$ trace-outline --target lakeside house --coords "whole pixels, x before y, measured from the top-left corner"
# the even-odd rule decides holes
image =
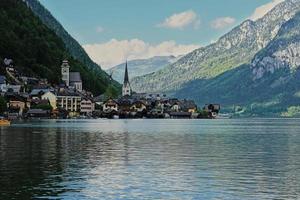
[[[212,117],[216,117],[218,115],[221,108],[220,104],[206,104],[203,109],[205,112],[210,113],[210,114]]]
[[[8,112],[8,116],[10,119],[14,119],[22,117],[24,112],[29,108],[30,108],[31,101],[26,94],[21,95],[21,94],[16,93],[12,92],[7,92],[5,95],[6,98],[8,103],[7,102]]]
[[[116,99],[110,98],[103,102],[103,96],[99,96],[96,101],[101,105],[106,116],[110,116],[118,114],[119,118],[144,118],[142,117],[151,118],[197,118],[197,106],[193,100],[182,100],[175,98],[170,98],[165,94],[157,94],[137,93],[133,93],[129,82],[127,61],[125,65],[124,80],[122,90],[122,96]]]
[[[26,114],[26,118],[42,118],[46,119],[51,117],[51,114],[49,110],[37,109],[29,109],[29,110]]]
[[[130,108],[132,112],[133,111],[138,113],[139,112],[145,112],[147,110],[147,106],[145,101],[140,100],[136,100],[138,101],[133,102]]]
[[[113,99],[109,98],[103,105],[103,111],[104,113],[117,112],[119,111],[119,106],[118,102]]]
[[[41,95],[41,99],[43,99],[48,100],[50,105],[51,105],[54,110],[58,109],[57,108],[57,97],[54,92],[50,91],[47,91],[47,92]]]
[[[66,88],[60,88],[57,94],[57,107],[63,108],[64,109],[69,112],[69,116],[71,117],[75,117],[80,115],[81,96],[80,97],[79,93],[73,90]]]
[[[125,64],[124,79],[121,96],[117,98],[106,97],[104,94],[94,97],[92,93],[83,89],[83,83],[79,72],[70,72],[71,67],[68,61],[64,60],[61,65],[61,79],[64,84],[56,85],[49,85],[47,79],[37,79],[33,77],[17,76],[13,76],[20,73],[13,65],[8,66],[14,70],[9,70],[10,80],[13,80],[12,84],[8,84],[5,76],[0,75],[0,84],[1,94],[6,98],[8,110],[7,115],[12,119],[25,117],[30,118],[62,118],[86,116],[89,117],[105,117],[110,118],[117,116],[120,118],[206,118],[212,118],[216,116],[220,109],[220,105],[216,104],[208,104],[200,111],[193,100],[170,98],[166,94],[158,93],[157,94],[137,93],[133,92],[130,83],[128,73],[128,63]]]
[[[7,65],[8,61],[5,59],[5,65],[7,76],[9,76],[12,84],[8,84],[5,75],[0,75],[0,85],[1,95],[6,98],[8,111],[5,113],[12,118],[28,117],[32,118],[37,117],[49,117],[49,112],[51,117],[76,117],[80,115],[86,115],[91,116],[95,110],[95,103],[91,92],[83,90],[83,85],[80,73],[78,72],[70,72],[70,66],[67,60],[63,60],[61,67],[61,79],[64,84],[52,86],[48,84],[48,79],[39,79],[32,77],[20,76],[18,70],[13,66],[12,61]],[[31,88],[29,92],[27,88]]]
[[[85,97],[83,98],[82,98],[80,106],[80,113],[83,115],[88,116],[92,116],[92,115],[95,110],[95,104],[92,99]]]

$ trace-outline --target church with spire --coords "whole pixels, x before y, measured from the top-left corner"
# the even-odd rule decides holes
[[[131,96],[131,91],[132,93],[129,81],[128,71],[127,62],[126,60],[125,71],[124,80],[122,90],[122,96]]]

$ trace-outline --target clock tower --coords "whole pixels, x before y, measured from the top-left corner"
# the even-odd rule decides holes
[[[64,60],[61,66],[62,81],[64,81],[67,87],[68,85],[69,87],[70,80],[70,76],[69,69],[70,67],[67,60]]]

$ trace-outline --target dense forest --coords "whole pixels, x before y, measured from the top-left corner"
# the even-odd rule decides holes
[[[95,94],[100,94],[105,92],[111,82],[107,74],[106,74],[99,68],[92,68],[72,56],[62,39],[53,31],[44,24],[31,10],[24,1],[18,0],[0,0],[0,58],[1,62],[5,58],[10,58],[14,60],[14,63],[19,72],[24,75],[46,78],[53,84],[58,84],[60,81],[60,66],[63,59],[68,59],[71,66],[71,71],[80,71],[83,81],[83,87]],[[113,87],[117,88],[120,86],[116,83],[112,81]]]

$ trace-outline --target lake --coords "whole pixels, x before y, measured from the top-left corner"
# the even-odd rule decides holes
[[[225,120],[50,120],[30,122],[16,123],[9,127],[0,127],[0,200],[12,199],[142,199],[280,199],[300,199],[300,119],[227,119]]]

